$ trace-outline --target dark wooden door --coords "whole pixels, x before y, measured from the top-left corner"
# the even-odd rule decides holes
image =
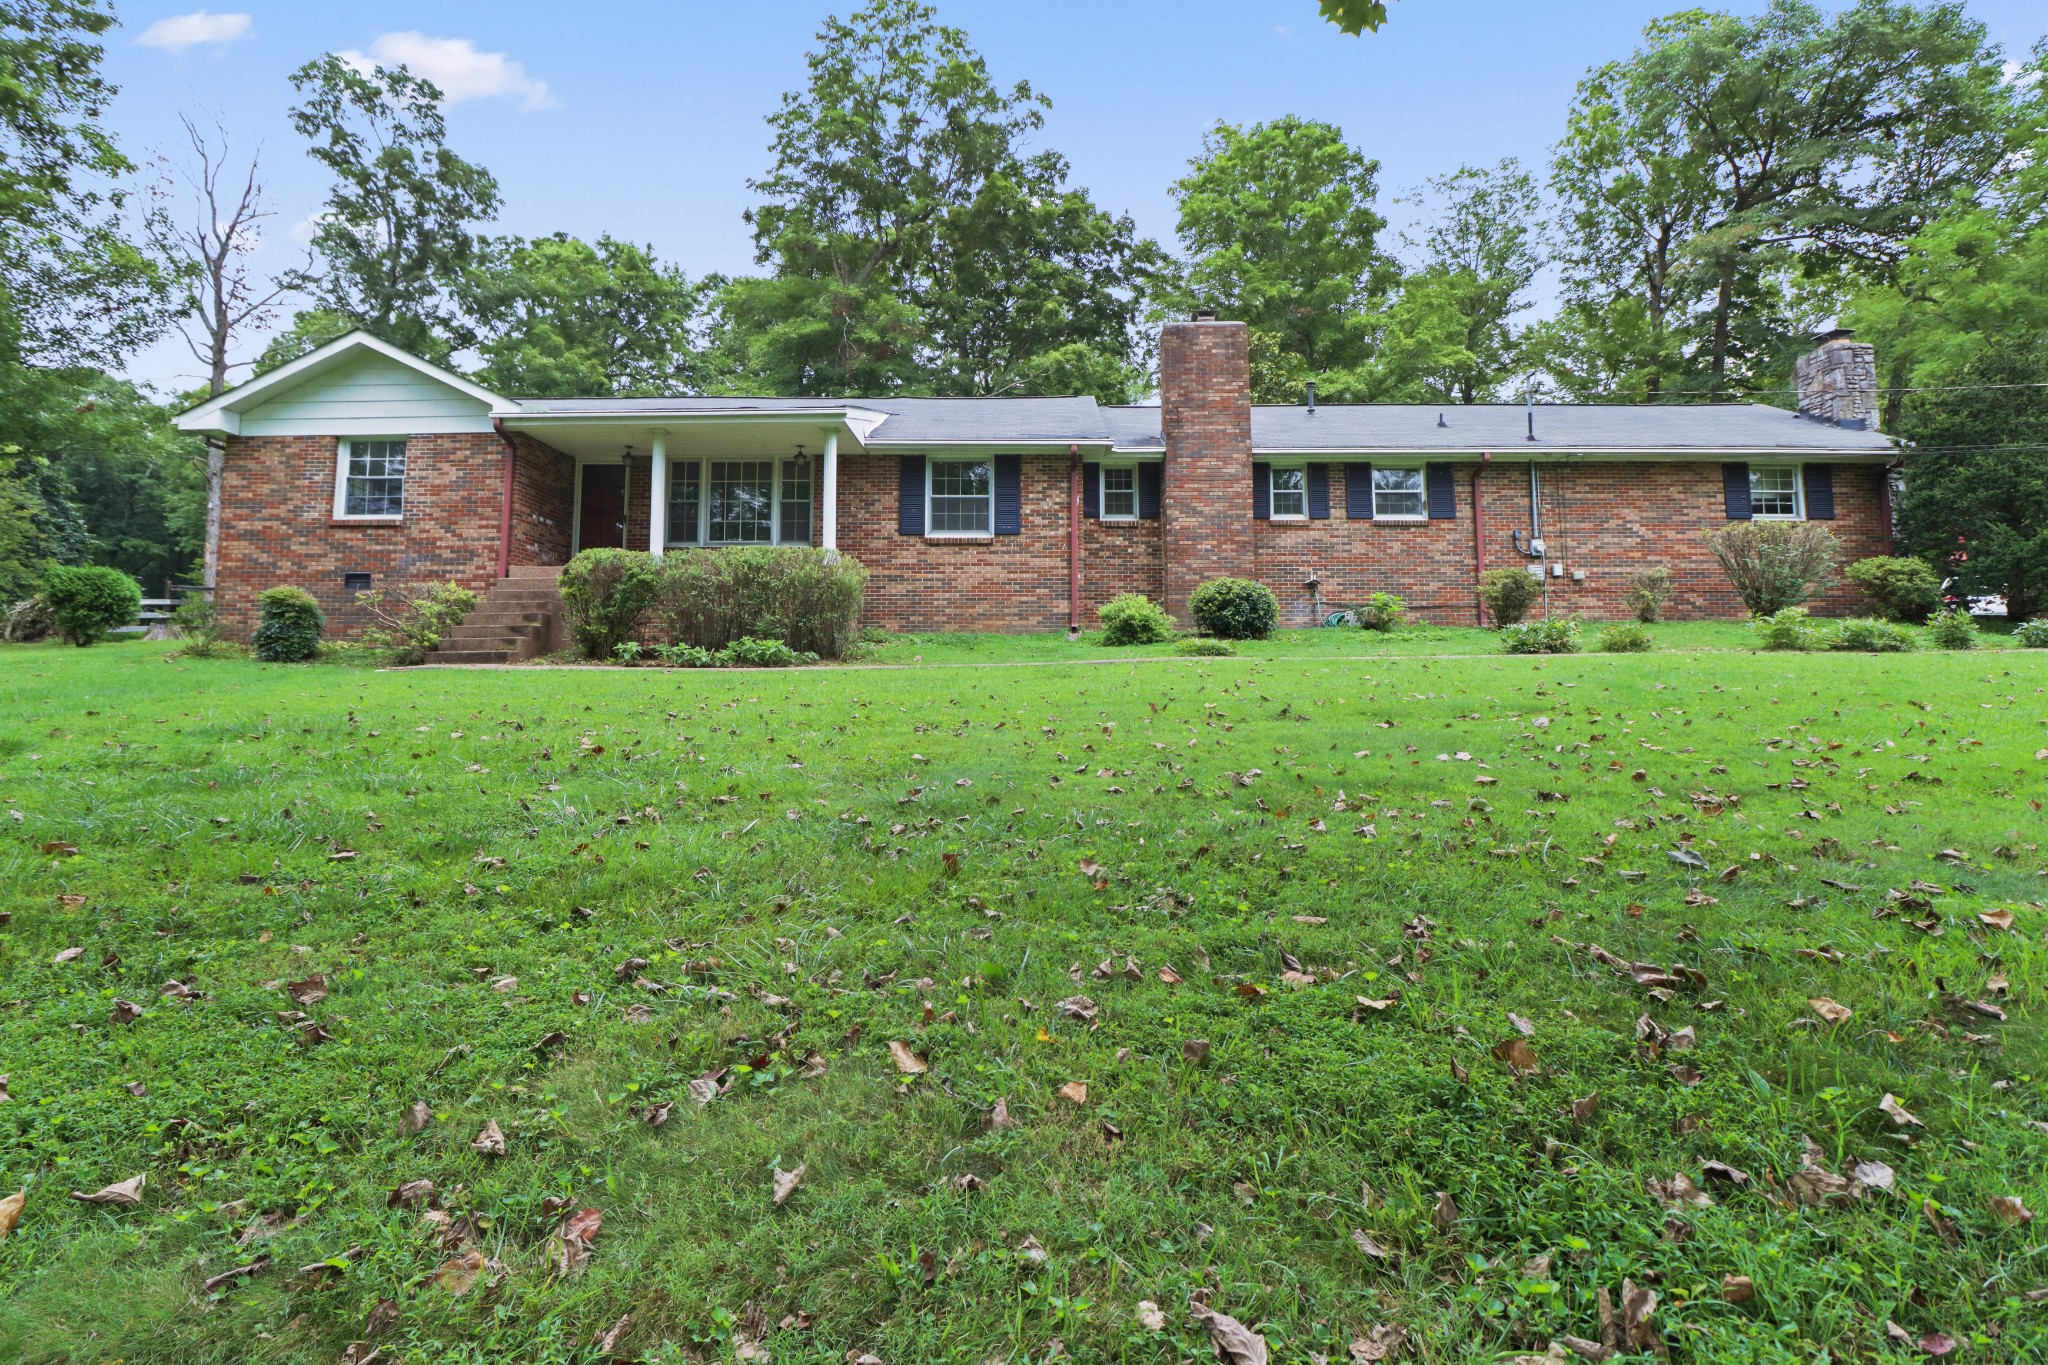
[[[625,469],[623,465],[591,465],[582,466],[582,494],[578,544],[580,549],[625,547],[624,492]]]

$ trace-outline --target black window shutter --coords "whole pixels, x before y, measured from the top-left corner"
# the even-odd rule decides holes
[[[1163,467],[1159,464],[1140,464],[1138,468],[1138,492],[1139,514],[1142,519],[1159,519],[1161,515],[1161,500]]]
[[[1263,462],[1255,462],[1252,467],[1253,477],[1253,516],[1255,520],[1270,520],[1270,464]]]
[[[1806,515],[1809,519],[1832,520],[1836,517],[1832,466],[1824,464],[1806,464],[1803,473]]]
[[[1101,464],[1094,462],[1084,462],[1082,469],[1082,498],[1083,516],[1088,519],[1098,519],[1100,515],[1100,490]]]
[[[1346,502],[1347,517],[1356,520],[1368,520],[1374,517],[1372,490],[1372,466],[1368,463],[1352,463],[1345,466]]]
[[[1429,463],[1425,470],[1425,479],[1429,519],[1456,519],[1456,497],[1454,475],[1454,466],[1448,463]]]
[[[1328,519],[1330,515],[1329,480],[1330,466],[1326,463],[1309,463],[1307,467],[1308,514],[1311,519]]]
[[[1749,479],[1749,468],[1746,462],[1729,462],[1723,464],[1725,512],[1731,522],[1752,519],[1752,508]]]
[[[925,456],[901,456],[899,467],[899,535],[922,536],[925,532]]]
[[[994,461],[994,533],[1002,537],[1021,534],[1021,455],[998,455]]]

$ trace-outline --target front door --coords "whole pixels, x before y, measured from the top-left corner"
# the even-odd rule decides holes
[[[625,468],[623,464],[586,464],[580,467],[582,483],[578,532],[578,549],[583,550],[595,548],[623,548],[625,543]]]

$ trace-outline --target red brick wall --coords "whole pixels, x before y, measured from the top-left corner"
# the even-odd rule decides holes
[[[255,595],[269,587],[285,583],[308,589],[328,615],[330,635],[354,635],[366,621],[343,584],[345,572],[369,572],[375,586],[432,580],[451,581],[482,591],[495,576],[505,447],[494,433],[409,436],[404,517],[396,523],[339,522],[332,517],[338,446],[334,436],[229,438],[222,490],[223,532],[216,591],[224,620],[231,634],[245,635],[255,627]],[[523,441],[521,455],[544,453],[557,471],[567,460],[538,442]],[[541,512],[551,499],[536,486],[530,489],[528,511]],[[531,553],[539,555],[554,547],[534,523]],[[520,503],[515,487],[515,531]]]
[[[1250,575],[1255,561],[1251,514],[1251,449],[1247,331],[1244,323],[1207,321],[1167,324],[1160,335],[1162,421],[1165,444],[1162,502],[1164,557],[1164,605],[1184,621],[1187,595],[1208,578]]]
[[[1547,561],[1564,565],[1566,577],[1548,579],[1551,607],[1593,619],[1622,619],[1627,578],[1659,563],[1673,571],[1677,589],[1665,612],[1670,619],[1739,618],[1743,609],[1701,536],[1704,530],[1727,525],[1719,462],[1606,462],[1587,460],[1539,465]],[[1332,466],[1330,520],[1255,522],[1256,576],[1279,594],[1286,624],[1307,625],[1313,618],[1310,594],[1300,586],[1312,568],[1322,577],[1324,610],[1357,602],[1375,590],[1405,596],[1416,618],[1443,624],[1476,623],[1471,482],[1478,463],[1456,461],[1457,518],[1417,523],[1345,520],[1345,480],[1356,466]],[[1486,568],[1533,564],[1515,552],[1510,535],[1520,529],[1526,546],[1530,524],[1528,463],[1494,462],[1481,479]],[[1828,524],[1844,542],[1844,562],[1885,552],[1880,465],[1844,465],[1835,469],[1836,520]],[[1814,606],[1820,613],[1868,611],[1858,594],[1839,587]]]
[[[899,461],[895,456],[842,455],[840,459],[838,547],[871,570],[862,622],[898,631],[1054,631],[1067,627],[1069,597],[1067,550],[1068,457],[1027,455],[1021,459],[1021,534],[970,540],[898,535]]]
[[[514,433],[518,449],[515,471],[511,564],[523,566],[564,564],[569,558],[573,524],[575,462],[572,457],[525,434]]]

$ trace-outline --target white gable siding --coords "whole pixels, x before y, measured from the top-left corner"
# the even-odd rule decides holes
[[[491,431],[490,406],[437,380],[381,355],[369,354],[312,377],[239,414],[242,436],[393,436]]]

